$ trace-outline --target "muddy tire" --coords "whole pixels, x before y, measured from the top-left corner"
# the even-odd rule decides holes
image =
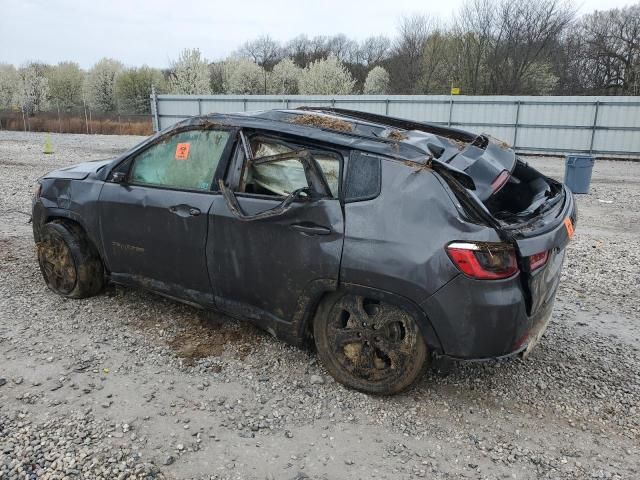
[[[95,248],[91,243],[82,229],[77,224],[56,220],[44,225],[41,232],[40,241],[37,245],[37,253],[40,269],[47,286],[56,293],[62,296],[72,298],[84,298],[98,294],[104,286],[104,268],[101,260]]]
[[[367,393],[385,395],[397,393],[405,389],[421,376],[428,362],[428,350],[414,317],[403,309],[395,305],[353,294],[336,293],[329,296],[322,301],[314,320],[314,338],[319,358],[332,376],[339,382],[347,386]]]

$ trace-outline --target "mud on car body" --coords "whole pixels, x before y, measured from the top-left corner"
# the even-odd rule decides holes
[[[577,218],[572,194],[561,184],[532,169],[504,145],[484,135],[366,113],[327,108],[288,110],[192,117],[154,135],[118,158],[81,164],[42,176],[33,203],[33,226],[40,267],[48,287],[63,296],[79,298],[97,294],[106,282],[147,289],[186,303],[251,320],[274,335],[297,346],[312,341],[325,367],[338,381],[362,391],[384,394],[398,392],[413,383],[432,358],[483,359],[528,352],[538,341],[550,317],[567,245]]]

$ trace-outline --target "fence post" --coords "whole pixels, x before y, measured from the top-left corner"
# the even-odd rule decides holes
[[[452,122],[452,118],[453,104],[454,100],[453,99],[453,95],[450,95],[449,111],[448,122],[448,127],[450,127]]]
[[[201,116],[202,114],[202,110],[201,97],[199,97],[197,98],[198,108],[198,115]]]
[[[516,103],[516,111],[514,127],[514,133],[512,145],[513,150],[515,151],[517,147],[517,141],[518,127],[520,110],[521,102],[519,99]]]
[[[389,107],[390,99],[387,97],[385,100],[385,115],[389,116]]]
[[[87,113],[86,102],[85,97],[83,92],[83,107],[85,119],[86,133],[89,134],[89,127],[87,115]]]
[[[243,111],[246,112],[247,110],[247,100],[246,96],[244,97],[243,98]]]
[[[151,90],[151,106],[152,124],[154,132],[158,132],[160,129],[159,117],[158,108],[158,99],[156,93],[155,87],[152,83]]]
[[[595,104],[595,108],[593,122],[592,126],[590,142],[589,153],[592,154],[593,150],[595,135],[597,128],[598,117],[599,107],[600,102],[596,100]]]

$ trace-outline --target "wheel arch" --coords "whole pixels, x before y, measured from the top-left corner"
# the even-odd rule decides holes
[[[307,300],[304,312],[299,322],[294,322],[294,326],[297,330],[297,337],[300,343],[307,342],[311,339],[315,317],[323,301],[330,295],[337,293],[351,293],[382,301],[396,305],[404,309],[411,314],[416,321],[425,342],[432,353],[443,353],[441,342],[431,322],[424,311],[415,303],[409,299],[396,293],[367,286],[349,283],[341,283],[338,288],[319,290],[317,287],[314,293],[306,296]]]
[[[55,221],[59,221],[66,224],[73,225],[80,229],[93,248],[98,254],[106,270],[109,270],[101,247],[101,243],[94,238],[89,227],[81,216],[72,211],[64,209],[48,209],[47,214],[44,219],[40,228],[46,224]],[[39,238],[35,240],[39,242]],[[37,235],[39,236],[39,231]]]

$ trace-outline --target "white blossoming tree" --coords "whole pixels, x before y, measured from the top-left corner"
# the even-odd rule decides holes
[[[265,92],[265,77],[263,69],[254,62],[246,58],[230,58],[225,61],[224,72],[225,79],[224,82],[224,89],[227,94],[261,94]]]
[[[364,84],[363,93],[369,95],[379,95],[386,94],[388,91],[390,77],[387,71],[382,66],[377,66],[369,71]]]
[[[48,106],[49,87],[48,80],[45,75],[45,65],[36,63],[30,63],[18,69],[18,86],[16,99],[25,113],[29,115],[46,110]]]
[[[62,62],[48,69],[47,74],[49,85],[49,95],[54,108],[59,108],[69,110],[79,105],[82,105],[82,89],[85,78],[85,73],[80,69],[79,65],[73,62]]]
[[[86,97],[92,109],[102,112],[111,112],[117,110],[116,84],[119,75],[123,69],[123,65],[119,62],[113,59],[103,58],[90,69],[87,75],[85,85]]]
[[[13,65],[1,63],[0,66],[0,109],[7,109],[15,106],[18,101],[17,97],[19,81],[18,73]]]
[[[305,68],[301,76],[300,83],[300,94],[306,94],[334,95],[349,94],[353,93],[355,82],[352,76],[345,66],[334,56],[330,56],[326,59],[321,59],[313,62]]]
[[[269,76],[268,83],[269,86],[268,91],[269,94],[297,94],[299,91],[299,84],[302,73],[302,69],[295,64],[290,58],[285,58],[273,67],[273,69]]]
[[[201,55],[199,49],[186,49],[181,52],[179,59],[171,63],[172,69],[169,80],[169,92],[173,94],[183,94],[187,95],[200,94],[210,94],[210,88],[209,67],[207,62]]]

